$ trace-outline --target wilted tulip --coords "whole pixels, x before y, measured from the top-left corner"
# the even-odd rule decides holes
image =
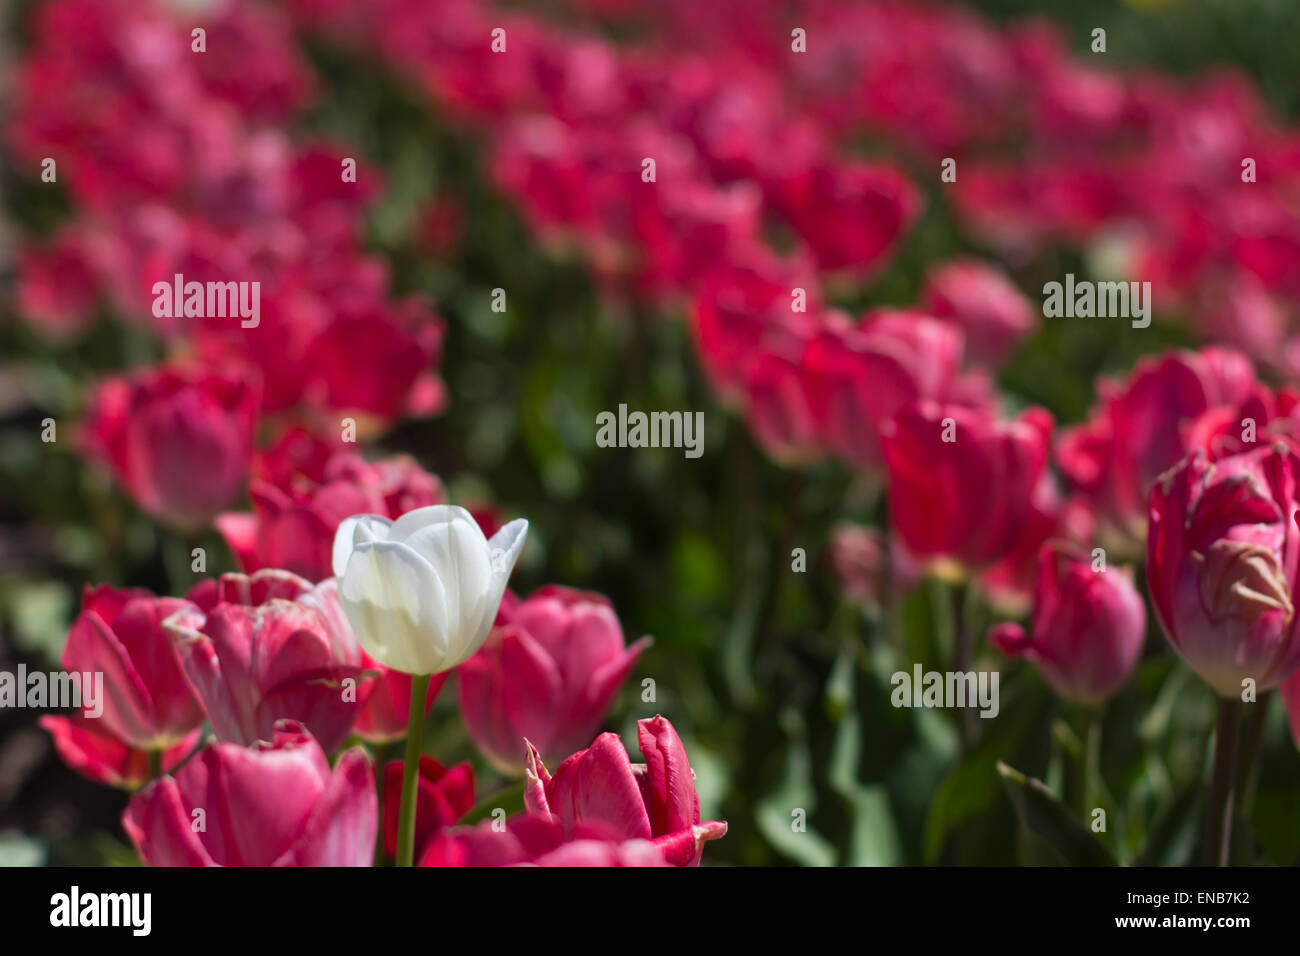
[[[550,585],[508,609],[503,602],[501,617],[506,623],[495,628],[480,651],[456,670],[461,711],[468,733],[478,748],[505,772],[522,775],[526,737],[545,756],[559,757],[571,753],[598,732],[616,692],[651,639],[646,636],[627,648],[614,607],[603,596]]]
[[[556,820],[570,836],[583,824],[604,824],[622,839],[650,839],[673,865],[698,865],[705,842],[725,836],[727,825],[724,821],[701,822],[694,777],[683,744],[669,721],[660,716],[638,721],[638,743],[646,764],[633,765],[617,734],[602,733],[591,746],[568,757],[551,777],[535,749],[530,746],[524,799],[527,811]]]
[[[1097,705],[1113,694],[1129,677],[1142,651],[1146,620],[1144,605],[1127,568],[1095,568],[1088,552],[1054,542],[1042,548],[1029,635],[1017,624],[1005,623],[993,628],[989,641],[1010,656],[1022,656],[1033,662],[1048,685],[1063,699],[1087,706]]]
[[[165,622],[190,682],[203,704],[218,739],[247,745],[269,739],[278,720],[289,718],[303,722],[329,753],[343,744],[369,689],[359,649],[337,599],[337,585],[332,579],[315,587],[287,572],[263,571],[249,577],[228,574],[221,579],[216,603],[204,612],[194,607],[180,610]]]
[[[1193,454],[1161,477],[1151,489],[1148,522],[1147,579],[1151,601],[1166,637],[1184,661],[1225,698],[1239,698],[1248,679],[1260,693],[1286,679],[1300,664],[1294,596],[1300,567],[1300,536],[1296,524],[1300,459],[1284,445],[1279,444],[1210,462],[1204,453]]]
[[[161,777],[132,798],[123,816],[123,828],[147,865],[157,866],[372,866],[377,826],[377,798],[369,759],[360,748],[344,752],[332,772],[323,749],[301,725],[288,720],[278,723],[270,742],[247,747],[231,743],[211,744],[171,777]]]
[[[144,511],[168,524],[182,528],[199,528],[232,502],[242,489],[252,450],[252,440],[260,393],[245,374],[229,371],[198,370],[176,366],[163,366],[102,382],[93,393],[82,441],[88,454],[107,463],[119,481]]]
[[[488,541],[469,512],[455,506],[439,505],[416,509],[393,521],[373,514],[350,517],[339,526],[334,545],[334,567],[344,608],[361,646],[374,659],[395,670],[423,675],[440,673],[461,664],[479,649],[493,624],[510,573],[523,546],[528,524],[523,518],[510,522]]]
[[[923,565],[952,574],[985,568],[1005,556],[1015,545],[1026,522],[1047,459],[1052,420],[1045,410],[1033,407],[1011,422],[996,420],[990,411],[926,402],[910,405],[885,430],[882,441],[889,481],[888,492],[892,525],[911,556]]]
[[[448,770],[430,756],[421,756],[419,760],[415,824],[415,853],[418,858],[431,837],[459,821],[474,805],[474,774],[470,764],[464,762]],[[403,761],[390,761],[384,769],[383,834],[385,852],[390,856],[396,856]]]

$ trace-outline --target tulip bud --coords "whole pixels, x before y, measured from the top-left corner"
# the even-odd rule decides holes
[[[252,437],[259,404],[259,391],[240,374],[164,366],[103,382],[93,393],[83,441],[88,454],[107,463],[123,486],[143,510],[167,524],[183,528],[201,527],[240,493],[252,453]]]
[[[184,676],[163,624],[175,612],[191,607],[188,601],[172,598],[157,598],[145,591],[119,590],[107,585],[84,589],[83,610],[71,628],[62,658],[63,668],[69,672],[102,672],[108,689],[101,718],[103,731],[130,747],[147,750],[170,747],[201,726],[204,714]]]
[[[236,744],[220,743],[209,746],[172,776],[159,778],[132,798],[122,818],[123,828],[148,866],[372,866],[377,826],[377,797],[369,759],[360,748],[343,753],[332,772],[324,751],[299,723],[285,720],[276,725],[272,741],[249,748]]]
[[[1001,364],[1024,338],[1033,331],[1037,321],[1029,300],[1005,274],[995,268],[973,259],[955,259],[939,266],[927,275],[923,297],[923,307],[935,316],[952,320],[965,331],[972,360],[995,366]]]
[[[489,632],[527,532],[527,522],[521,518],[509,523],[488,541],[469,512],[455,506],[437,505],[414,510],[393,521],[377,515],[357,515],[342,521],[335,539],[333,564],[344,609],[361,646],[373,659],[395,670],[420,675],[440,673],[461,664],[478,650]]]
[[[1099,704],[1114,693],[1130,676],[1142,650],[1146,622],[1144,605],[1127,569],[1094,570],[1089,555],[1064,544],[1049,544],[1042,548],[1032,616],[1032,633],[1028,636],[1018,625],[1006,623],[993,628],[989,641],[1010,656],[1022,656],[1033,662],[1048,685],[1065,700],[1089,706]]]
[[[494,630],[481,650],[456,671],[461,710],[468,733],[480,750],[505,772],[522,775],[526,737],[546,756],[563,757],[583,745],[600,729],[613,698],[649,641],[647,636],[627,648],[617,616],[608,601],[599,595],[553,586],[539,590],[507,611],[503,602],[502,615],[509,623]]]
[[[453,825],[474,806],[474,773],[469,763],[462,763],[448,770],[431,757],[422,755],[419,759],[415,819],[415,857],[420,857],[429,840],[438,832]],[[403,761],[393,760],[385,768],[383,820],[384,851],[391,857],[396,857],[402,779],[404,767]]]
[[[1147,577],[1151,601],[1167,638],[1186,663],[1224,697],[1239,697],[1248,678],[1259,694],[1279,684],[1300,666],[1300,640],[1294,608],[1294,591],[1300,571],[1300,533],[1297,528],[1296,480],[1300,475],[1300,458],[1283,443],[1211,462],[1203,452],[1196,453],[1162,476],[1150,490]]]
[[[911,556],[922,564],[956,573],[984,569],[1005,557],[1015,546],[1031,513],[1035,492],[1045,468],[1052,421],[1045,410],[1033,407],[1011,422],[997,421],[988,411],[922,401],[907,408],[888,426],[882,439],[889,478],[888,493],[892,526]]]

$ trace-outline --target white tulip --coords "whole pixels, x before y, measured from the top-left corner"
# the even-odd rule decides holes
[[[361,646],[376,661],[398,671],[422,675],[448,671],[471,657],[482,645],[493,624],[511,572],[524,542],[529,523],[521,518],[508,523],[489,542],[472,516],[462,508],[443,504],[413,510],[394,521],[374,515],[358,515],[344,519],[336,532],[332,560],[344,611]]]

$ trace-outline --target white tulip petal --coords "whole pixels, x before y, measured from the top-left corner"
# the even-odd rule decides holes
[[[458,656],[459,650],[471,643],[491,590],[492,570],[487,541],[472,519],[456,517],[448,521],[425,525],[407,536],[402,543],[419,554],[432,565],[444,585],[447,600],[448,654],[452,657]]]
[[[348,559],[357,544],[378,540],[385,540],[390,536],[392,523],[389,519],[373,514],[358,514],[344,519],[337,528],[334,539],[332,553],[332,566],[335,577],[341,578],[346,570]]]
[[[492,562],[492,580],[486,606],[474,632],[472,644],[468,649],[462,649],[465,659],[473,655],[483,643],[494,622],[510,576],[524,545],[529,525],[526,519],[515,519],[503,526],[492,538],[488,544]]]
[[[356,547],[349,561],[346,573],[340,580],[340,593],[348,618],[361,645],[372,658],[396,670],[414,674],[433,673],[443,671],[449,644],[448,602],[443,582],[428,561],[401,542],[376,541]]]
[[[477,524],[470,513],[463,508],[451,505],[434,505],[415,509],[401,516],[393,524],[387,539],[395,541],[404,541],[414,533],[425,527],[457,521],[467,521],[477,529]],[[480,528],[479,535],[483,536]]]

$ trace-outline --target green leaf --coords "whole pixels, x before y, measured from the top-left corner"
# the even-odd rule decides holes
[[[1030,778],[999,761],[997,771],[1022,823],[1030,833],[1043,840],[1058,855],[1060,864],[1082,866],[1112,866],[1118,863],[1106,847],[1070,813],[1063,803],[1038,780]]]
[[[792,741],[787,750],[786,772],[781,783],[758,803],[755,809],[755,822],[760,832],[780,852],[804,865],[813,866],[834,866],[837,856],[834,846],[808,824],[819,800],[813,783],[811,758],[807,747],[801,737]]]
[[[885,787],[881,785],[865,785],[858,781],[858,766],[862,751],[863,733],[854,699],[852,654],[846,649],[834,666],[826,688],[827,704],[839,712],[840,720],[829,761],[828,776],[832,789],[845,799],[851,809],[852,819],[848,846],[840,864],[852,866],[892,866],[901,863],[901,841]]]
[[[1198,839],[1198,810],[1204,786],[1199,779],[1193,778],[1180,789],[1173,800],[1156,815],[1142,848],[1132,862],[1137,866],[1179,866],[1188,864]]]

